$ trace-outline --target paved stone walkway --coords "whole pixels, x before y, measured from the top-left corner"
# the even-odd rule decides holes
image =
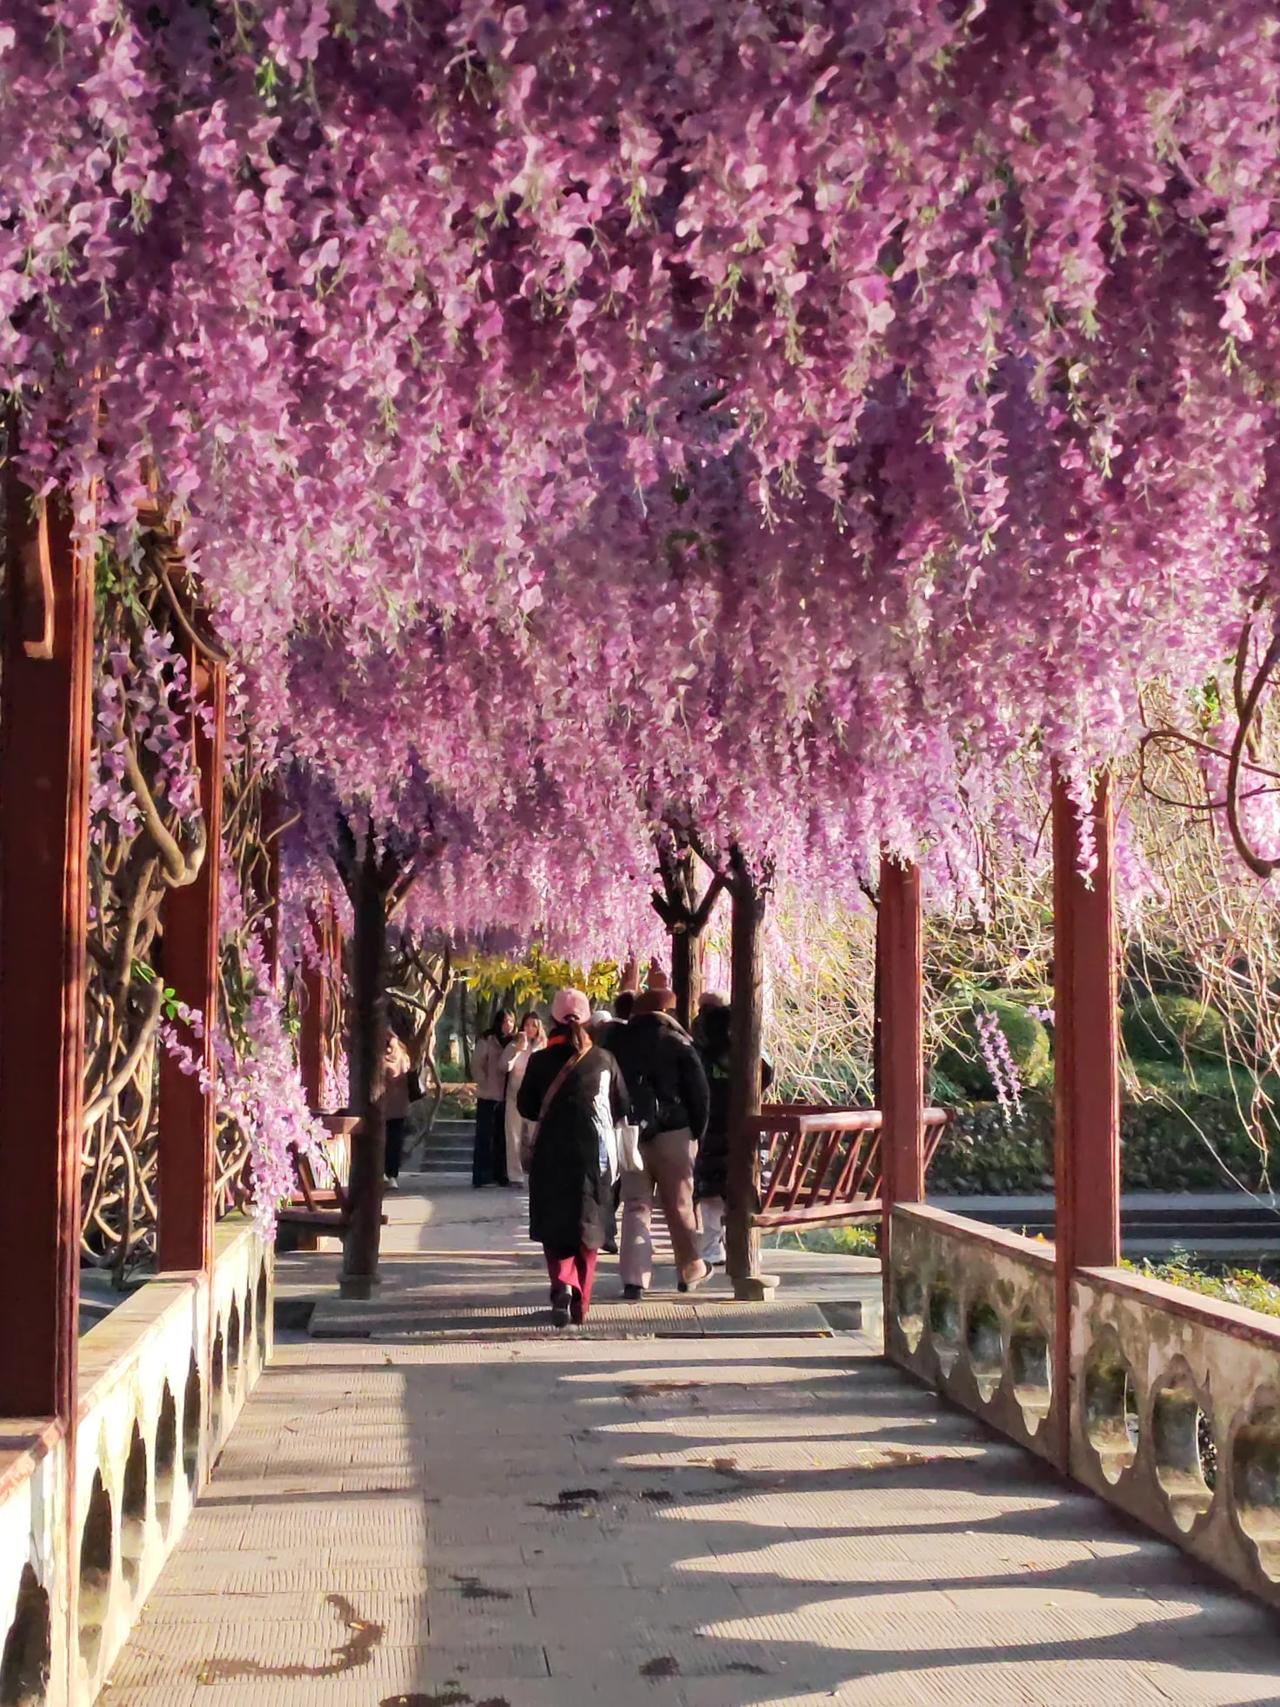
[[[589,1707],[802,1707],[929,1703],[1180,1704],[1280,1702],[1280,1634],[1269,1615],[1199,1573],[1190,1563],[898,1376],[861,1334],[640,1339],[548,1337],[301,1340],[280,1345],[103,1699],[113,1707]],[[466,1195],[442,1222],[397,1202],[389,1235],[400,1284],[457,1298],[461,1273],[478,1297],[536,1284],[535,1258],[517,1239],[518,1203]],[[285,1265],[284,1293],[333,1268],[328,1256]]]

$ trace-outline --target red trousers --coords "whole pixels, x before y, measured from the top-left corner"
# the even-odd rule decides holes
[[[552,1302],[556,1302],[561,1289],[569,1289],[576,1294],[571,1301],[572,1320],[580,1323],[587,1315],[595,1275],[598,1253],[583,1247],[567,1254],[556,1254],[552,1248],[544,1245],[544,1254],[551,1282]]]

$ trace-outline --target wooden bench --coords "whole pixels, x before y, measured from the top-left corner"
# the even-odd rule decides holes
[[[352,1136],[358,1124],[358,1117],[346,1115],[322,1115],[317,1117],[326,1128],[329,1135],[324,1146],[333,1181],[329,1186],[318,1183],[310,1157],[294,1153],[297,1187],[293,1196],[277,1215],[278,1227],[289,1230],[284,1241],[285,1249],[316,1250],[321,1232],[341,1237],[351,1219],[348,1193]]]
[[[881,1216],[880,1111],[873,1109],[843,1109],[794,1104],[766,1105],[754,1123],[760,1148],[760,1205],[751,1223],[763,1231],[822,1224],[876,1221]],[[943,1109],[929,1108],[924,1111],[926,1169],[951,1115]]]

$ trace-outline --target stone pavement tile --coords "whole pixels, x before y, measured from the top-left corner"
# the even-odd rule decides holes
[[[811,1691],[801,1680],[758,1679],[746,1677],[680,1680],[679,1693],[683,1707],[919,1707],[925,1698],[916,1693],[908,1676],[896,1674],[884,1677],[874,1675],[849,1677],[829,1686]],[[961,1697],[955,1697],[955,1707],[961,1707]]]
[[[495,1547],[487,1549],[449,1549],[447,1559],[426,1567],[431,1589],[456,1589],[472,1580],[482,1588],[524,1592],[534,1587],[581,1588],[622,1592],[631,1584],[622,1551],[610,1556],[588,1551],[553,1560],[540,1557],[531,1564],[516,1551]],[[669,1575],[657,1586],[665,1586]]]
[[[140,1686],[136,1684],[118,1684],[110,1680],[97,1698],[96,1707],[192,1707],[197,1686],[193,1678],[186,1683],[168,1676],[164,1681],[153,1686]]]
[[[208,1625],[230,1615],[242,1623],[256,1623],[287,1619],[306,1618],[323,1598],[317,1591],[248,1592],[237,1584],[234,1589],[225,1587],[213,1594],[202,1591],[161,1592],[152,1597],[148,1607],[149,1618],[168,1624]]]
[[[1153,1584],[1153,1600],[1166,1613],[1184,1621],[1187,1632],[1196,1639],[1248,1635],[1275,1644],[1277,1668],[1280,1672],[1280,1620],[1274,1611],[1242,1594],[1234,1593],[1199,1571],[1188,1567],[1182,1593],[1170,1593],[1170,1573],[1166,1568],[1162,1585],[1156,1577]]]
[[[1141,1667],[1142,1677],[1149,1687],[1159,1692],[1157,1698],[1173,1707],[1244,1707],[1248,1704],[1271,1707],[1280,1701],[1280,1672],[1262,1655],[1251,1665],[1245,1656],[1238,1665],[1218,1663],[1197,1654],[1186,1654],[1186,1664],[1152,1664]]]
[[[743,1615],[743,1604],[732,1585],[717,1581],[694,1583],[672,1581],[660,1588],[604,1588],[547,1586],[535,1577],[529,1588],[534,1612],[546,1620],[548,1629],[581,1628],[584,1622],[595,1629],[597,1620],[624,1618],[634,1625],[670,1624],[682,1627]]]
[[[797,1670],[796,1653],[761,1642],[716,1639],[678,1631],[637,1629],[630,1641],[601,1643],[579,1640],[571,1644],[547,1642],[546,1654],[551,1676],[590,1680],[602,1685],[610,1680],[716,1677],[750,1680],[784,1675],[793,1680]],[[839,1658],[813,1650],[802,1655],[809,1669],[808,1685],[839,1679]]]
[[[946,1618],[981,1631],[990,1641],[1015,1647],[1032,1633],[1038,1642],[1049,1629],[1085,1643],[1104,1643],[1116,1651],[1127,1640],[1129,1650],[1139,1655],[1177,1635],[1181,1621],[1176,1613],[1138,1592],[1131,1592],[1122,1584],[1109,1585],[1102,1591],[1058,1587],[1038,1581],[1030,1573],[997,1587],[972,1587],[950,1584],[938,1598],[954,1610]]]
[[[461,1641],[437,1643],[434,1639],[425,1651],[422,1660],[422,1677],[424,1683],[438,1686],[452,1679],[461,1680],[464,1687],[479,1697],[489,1692],[472,1686],[503,1678],[545,1679],[549,1676],[546,1651],[540,1643],[470,1644]]]
[[[909,1657],[900,1681],[931,1707],[956,1707],[960,1704],[981,1703],[981,1707],[1170,1707],[1170,1700],[1181,1707],[1187,1696],[1166,1697],[1138,1668],[1120,1661],[1092,1661],[1084,1658],[1043,1656],[1031,1664],[1000,1662],[968,1664],[938,1655],[942,1663],[932,1666],[914,1666]]]

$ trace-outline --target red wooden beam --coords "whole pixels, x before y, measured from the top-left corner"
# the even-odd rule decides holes
[[[208,1082],[186,1072],[162,1049],[159,1076],[157,1267],[162,1271],[210,1269],[213,1250],[216,1097],[212,1033],[216,1021],[219,965],[219,883],[225,722],[225,669],[220,665],[207,666],[191,656],[192,681],[212,716],[192,718],[193,751],[200,778],[200,801],[206,829],[206,854],[195,882],[168,891],[162,911],[162,970],[177,999],[205,1015],[204,1038],[188,1040]]]
[[[1104,772],[1095,788],[1087,827],[1097,860],[1088,880],[1080,872],[1085,825],[1061,775],[1055,770],[1052,788],[1054,879],[1055,1218],[1056,1304],[1054,1383],[1058,1390],[1058,1461],[1065,1470],[1069,1463],[1070,1420],[1074,1397],[1069,1390],[1071,1277],[1078,1266],[1116,1266],[1120,1259],[1120,1147],[1118,1041],[1118,960],[1114,892],[1113,814],[1110,776]]]
[[[0,755],[0,1091],[0,1415],[73,1419],[76,1383],[85,966],[88,901],[87,866],[93,619],[93,567],[73,546],[71,512],[62,498],[50,498],[38,510],[10,464],[6,477],[7,544]]]
[[[878,1088],[883,1116],[881,1130],[881,1250],[887,1321],[890,1304],[892,1213],[895,1204],[921,1202],[924,1197],[925,1146],[924,1141],[923,976],[921,897],[918,867],[881,858],[876,947]]]

